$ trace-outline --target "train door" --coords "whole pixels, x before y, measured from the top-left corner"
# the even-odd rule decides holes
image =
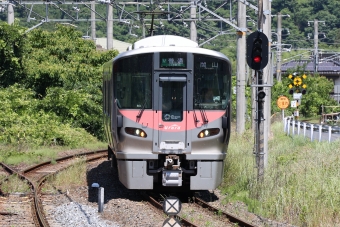
[[[158,91],[156,94],[157,110],[156,119],[158,127],[157,133],[154,136],[154,151],[160,151],[163,153],[170,153],[175,154],[184,153],[190,150],[190,138],[187,133],[188,107],[189,103],[188,100],[188,89],[191,85],[188,85],[188,75],[184,74],[168,75],[170,74],[159,74],[157,83]]]

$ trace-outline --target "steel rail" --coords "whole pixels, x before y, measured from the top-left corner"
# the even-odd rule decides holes
[[[33,182],[26,177],[21,173],[17,171],[5,164],[1,162],[1,166],[7,170],[5,171],[7,171],[12,174],[17,174],[20,179],[25,180],[27,181],[31,188],[33,195],[35,191],[35,186]],[[40,218],[37,212],[36,211],[36,205],[34,200],[33,205],[31,205],[31,209],[32,215],[33,220],[36,226],[42,226],[42,224],[40,220]]]
[[[153,196],[149,195],[144,195],[147,201],[156,208],[160,210],[163,210],[163,205],[159,202]],[[180,220],[182,225],[180,226],[191,227],[198,227],[198,226],[192,223],[186,219],[178,215],[174,215],[174,218]]]
[[[63,161],[65,160],[74,158],[76,156],[82,156],[89,155],[97,153],[107,152],[107,149],[102,150],[92,151],[80,153],[59,158],[54,161],[58,162]],[[46,165],[51,164],[51,161],[45,161],[47,162],[43,162],[36,165],[31,166],[27,168],[20,172],[25,173],[35,170],[33,169],[36,169]]]
[[[216,208],[210,205],[201,199],[196,197],[193,197],[193,202],[204,208],[208,209],[213,212],[217,214],[217,213],[225,216],[230,222],[234,223],[238,226],[243,227],[255,227],[255,225],[249,223],[236,217],[233,215]]]
[[[17,174],[22,180],[26,180],[29,183],[34,195],[34,200],[33,198],[34,205],[32,208],[32,215],[36,226],[48,227],[50,226],[48,222],[45,217],[42,206],[39,199],[39,193],[42,186],[46,179],[50,176],[56,174],[65,169],[71,166],[71,164],[63,167],[56,171],[42,176],[35,182],[33,182],[27,177],[25,175],[44,166],[50,165],[52,161],[46,161],[48,162],[43,162],[36,165],[31,166],[19,172],[1,162],[0,161],[0,165],[7,171],[13,174]],[[67,156],[56,159],[56,162],[60,163],[61,161],[70,160],[76,157],[86,156],[88,155],[92,155],[95,157],[90,157],[85,160],[88,162],[102,158],[107,156],[107,149],[104,150],[100,150],[80,153]],[[6,215],[11,215],[10,213]]]
[[[39,198],[39,194],[43,185],[47,178],[60,172],[66,169],[72,165],[73,164],[66,166],[52,173],[47,174],[41,177],[37,182],[37,190],[34,190],[35,196],[34,198],[35,200],[36,209],[39,215],[39,219],[41,222],[43,227],[48,227],[50,226],[44,215],[42,204],[40,202]],[[99,155],[92,157],[86,159],[86,163],[87,162],[99,159],[108,155],[107,154],[103,155],[100,154],[108,151],[106,150],[102,150],[100,151],[95,151],[87,152],[79,154],[72,155],[57,159],[56,161],[58,162],[77,157],[81,157],[82,156],[99,154]]]

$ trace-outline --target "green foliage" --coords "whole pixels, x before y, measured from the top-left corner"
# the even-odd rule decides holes
[[[42,98],[41,108],[48,112],[52,112],[58,116],[62,122],[72,125],[72,127],[80,127],[84,128],[90,133],[102,139],[102,128],[101,107],[102,99],[101,92],[102,64],[117,55],[117,51],[98,52],[93,42],[89,40],[85,40],[81,38],[81,33],[69,26],[62,26],[58,25],[57,30],[53,32],[49,32],[37,29],[31,32],[29,36],[30,45],[29,52],[30,59],[26,59],[27,77],[23,82],[25,86],[33,89],[36,93],[38,98]]]
[[[307,78],[302,80],[307,84],[307,92],[304,96],[303,94],[299,108],[300,114],[306,117],[315,117],[321,115],[322,109],[322,105],[337,105],[335,100],[328,95],[333,91],[334,86],[333,82],[324,77],[317,74],[316,76],[311,75],[307,75]],[[293,69],[292,71],[285,75],[282,75],[282,81],[280,82],[275,81],[274,85],[272,89],[272,113],[279,112],[280,110],[277,106],[276,102],[279,96],[283,95],[287,96],[291,100],[293,100],[293,96],[289,94],[289,89],[288,85],[292,83],[292,79],[288,78],[289,73],[293,73]],[[291,115],[296,108],[289,107],[285,111],[285,115]],[[300,76],[304,74],[304,70],[299,68],[294,71],[294,72],[298,72]]]
[[[15,85],[7,88],[0,88],[0,95],[3,99],[0,99],[0,110],[2,113],[0,116],[0,131],[2,132],[0,135],[0,143],[5,144],[16,144],[23,150],[33,147],[55,145],[61,145],[75,147],[86,143],[97,141],[94,137],[88,134],[84,129],[77,127],[71,127],[70,123],[62,123],[61,119],[54,112],[45,112],[39,108],[43,100],[35,99],[34,94],[30,89],[26,89]]]
[[[7,87],[13,84],[22,80],[25,76],[25,72],[23,64],[23,60],[25,53],[25,48],[26,38],[24,34],[24,30],[21,26],[17,26],[15,22],[13,26],[3,22],[0,22],[0,87]]]
[[[75,147],[86,143],[95,142],[94,134],[97,138],[102,138],[102,118],[101,105],[102,99],[101,90],[102,64],[117,55],[117,51],[98,52],[93,42],[81,38],[81,34],[72,27],[64,26],[57,26],[55,32],[49,32],[38,29],[31,31],[27,36],[23,35],[24,29],[18,26],[9,26],[5,24],[0,26],[0,51],[3,55],[0,66],[2,70],[0,74],[2,80],[0,86],[0,94],[2,98],[0,102],[0,132],[0,144],[16,144],[20,150],[25,150],[31,147],[57,145]]]

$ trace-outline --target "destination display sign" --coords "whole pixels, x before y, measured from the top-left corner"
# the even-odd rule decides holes
[[[187,53],[160,53],[160,67],[163,68],[186,68],[187,59],[186,54]]]

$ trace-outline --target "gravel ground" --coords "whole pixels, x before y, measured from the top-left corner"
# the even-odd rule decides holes
[[[79,187],[71,187],[67,189],[67,193],[63,194],[67,199],[61,204],[54,206],[50,213],[54,214],[51,226],[123,226],[130,227],[134,226],[143,227],[163,226],[163,222],[166,220],[167,216],[149,205],[143,200],[140,191],[128,190],[119,182],[117,173],[111,169],[109,160],[92,163],[88,168],[87,180],[87,185]],[[218,189],[213,191],[204,191],[199,193],[198,196],[208,202],[212,205],[243,219],[257,226],[265,226],[288,227],[292,225],[284,223],[280,223],[265,219],[247,211],[247,207],[242,203],[238,202],[234,203],[223,204],[222,202],[225,197]],[[104,211],[98,214],[97,196],[97,192],[91,188],[91,183],[97,183],[104,188]],[[194,216],[200,216],[199,211]],[[208,222],[209,226],[215,226]],[[190,206],[190,204],[185,204],[185,206]],[[61,200],[56,198],[53,200]]]
[[[98,215],[98,209],[90,206],[85,205],[75,202],[69,202],[71,203],[64,204],[59,206],[54,209],[54,217],[56,222],[62,226],[70,226],[77,227],[75,226],[84,227],[116,227],[120,225],[103,219]]]
[[[71,187],[67,189],[67,193],[62,194],[66,198],[58,198],[62,195],[57,195],[52,198],[49,195],[48,201],[64,201],[61,205],[55,206],[52,210],[50,207],[46,213],[54,214],[49,217],[51,226],[108,226],[138,226],[143,227],[162,226],[167,217],[163,214],[158,212],[146,202],[142,200],[141,192],[126,189],[118,180],[118,176],[116,172],[111,169],[109,161],[100,162],[92,163],[88,168],[87,180],[88,184],[80,187]],[[98,213],[97,194],[96,189],[91,188],[92,183],[97,183],[104,188],[104,208],[102,213]],[[81,221],[82,223],[78,225],[73,225]]]
[[[163,222],[167,219],[166,215],[161,213],[141,199],[140,192],[127,189],[119,182],[117,172],[111,169],[110,162],[101,160],[93,163],[88,166],[88,171],[87,178],[84,182],[88,184],[76,187],[69,187],[66,193],[48,196],[46,204],[45,213],[50,214],[48,218],[51,227],[76,226],[123,226],[130,227],[135,226],[142,227],[163,226]],[[239,217],[248,222],[260,227],[289,227],[293,226],[286,223],[281,223],[271,220],[263,218],[247,211],[247,207],[242,202],[237,202],[225,204],[222,200],[227,196],[222,194],[218,189],[213,191],[202,191],[197,196],[208,202],[213,206]],[[105,189],[104,197],[104,211],[98,214],[97,193],[91,187],[91,183],[97,183]],[[60,152],[59,157],[88,151],[83,149],[71,150]],[[18,170],[22,170],[28,167],[27,165],[16,166]]]

